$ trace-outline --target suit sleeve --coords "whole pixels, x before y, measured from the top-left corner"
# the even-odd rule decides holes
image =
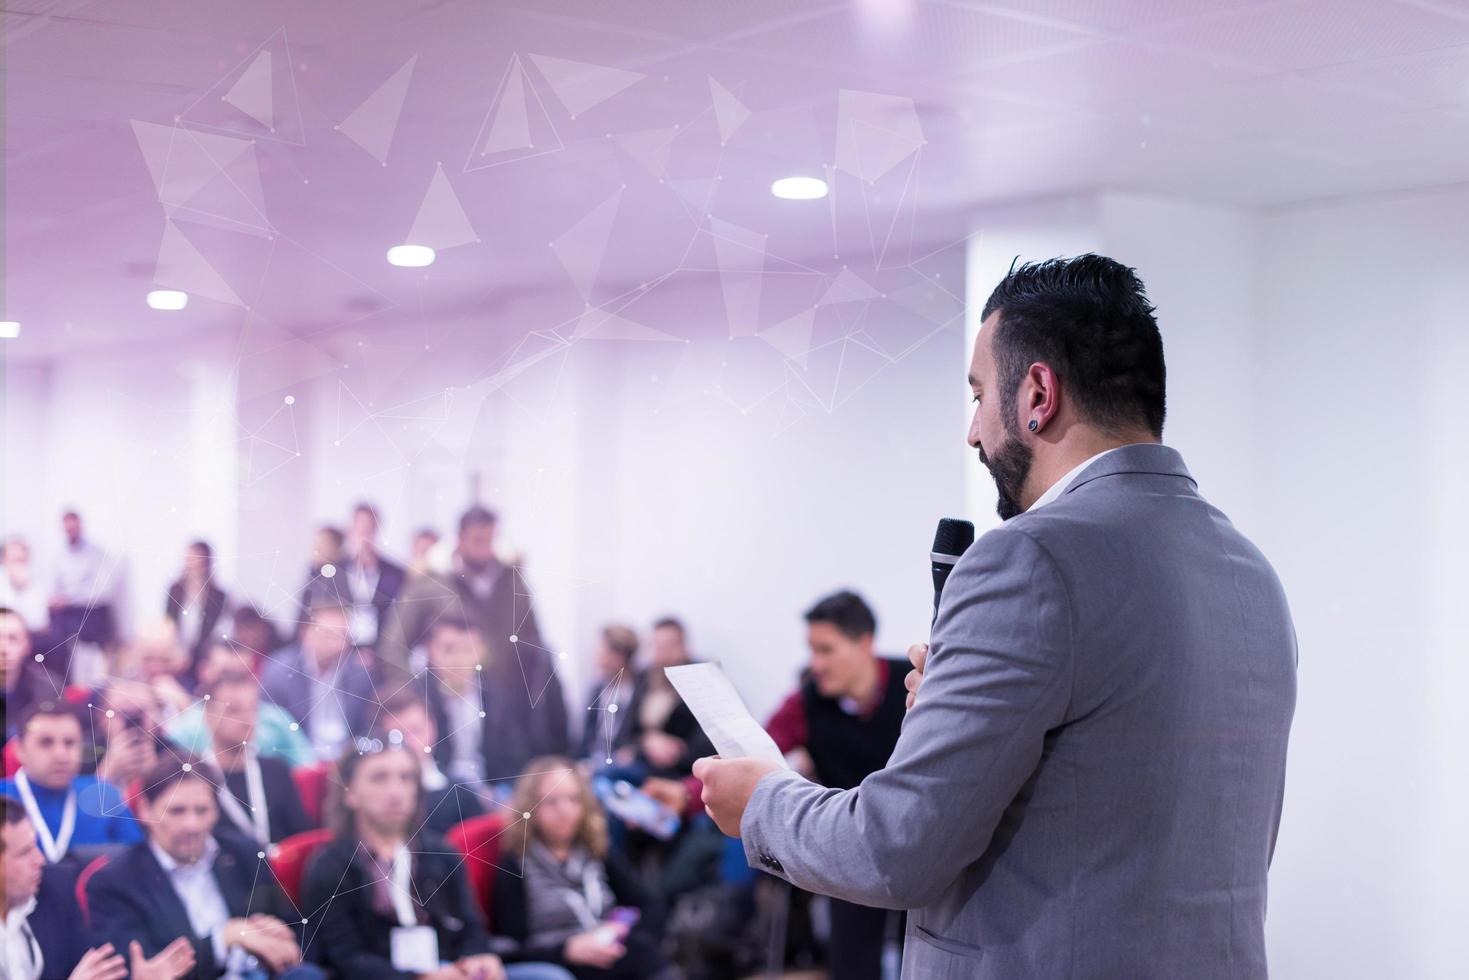
[[[986,851],[1001,817],[1039,762],[1046,733],[1063,721],[1070,699],[1073,670],[1071,607],[1065,584],[1051,556],[1023,530],[1002,526],[979,539],[957,564],[944,592],[923,684],[887,766],[848,791],[822,788],[787,770],[769,774],[759,781],[743,817],[742,834],[750,866],[770,870],[801,888],[864,905],[900,909],[920,907],[934,900]]]
[[[363,932],[369,925],[362,920],[368,893],[365,887],[339,892],[344,870],[340,862],[317,859],[308,869],[303,894],[303,915],[317,923],[313,944],[315,955],[321,958],[337,976],[375,980],[411,980],[413,974],[394,969],[390,960],[366,951],[367,941]]]
[[[90,946],[95,947],[109,943],[126,957],[130,942],[137,939],[146,959],[156,956],[177,937],[158,933],[159,917],[154,909],[145,906],[146,883],[131,879],[120,866],[100,870],[87,882],[88,916],[91,927]],[[197,976],[213,976],[217,971],[212,943],[209,937],[200,938],[189,936],[194,948]]]

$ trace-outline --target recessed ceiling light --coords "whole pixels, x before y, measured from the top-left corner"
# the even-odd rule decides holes
[[[20,335],[21,325],[18,321],[0,321],[0,339],[15,339]]]
[[[815,177],[793,176],[779,179],[773,182],[771,189],[772,194],[778,198],[793,200],[810,200],[824,198],[828,192],[828,186],[825,181]]]
[[[388,262],[395,266],[413,268],[429,266],[435,261],[436,253],[431,247],[421,245],[401,244],[390,248],[387,253]]]
[[[152,309],[164,311],[175,311],[184,309],[187,305],[188,299],[188,294],[182,291],[174,290],[153,290],[148,293],[146,299],[147,305]]]

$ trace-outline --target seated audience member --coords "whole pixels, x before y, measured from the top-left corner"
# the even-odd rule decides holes
[[[117,674],[130,679],[142,681],[152,688],[166,720],[185,710],[193,702],[193,697],[183,683],[189,664],[188,653],[179,641],[177,631],[167,619],[148,623],[136,631],[131,641],[125,645],[119,656]]]
[[[25,619],[14,609],[0,605],[0,669],[3,673],[3,699],[0,703],[0,713],[4,714],[7,738],[14,734],[13,725],[29,706],[42,700],[54,699],[60,696],[59,687],[33,658],[31,636]]]
[[[541,964],[514,964],[507,968],[490,950],[490,941],[471,891],[463,859],[439,836],[421,830],[421,779],[418,757],[403,746],[373,741],[345,754],[339,764],[339,791],[334,813],[335,837],[308,866],[304,889],[305,906],[316,911],[316,941],[324,963],[339,976],[354,978],[429,978],[437,980],[527,980],[565,976],[562,972]]]
[[[659,945],[663,914],[649,891],[623,859],[609,849],[606,819],[586,779],[567,758],[543,757],[531,761],[515,787],[511,813],[529,814],[528,819],[513,821],[501,839],[503,860],[495,882],[493,918],[498,931],[514,941],[520,956],[566,965],[579,980],[609,980],[627,978],[670,980],[683,974],[665,958]]]
[[[0,545],[0,606],[14,610],[23,617],[31,630],[44,633],[49,627],[49,603],[44,586],[39,583],[31,559],[31,552],[26,540],[18,536],[9,536]]]
[[[609,625],[602,630],[596,661],[596,677],[589,686],[586,697],[585,723],[577,753],[578,758],[592,760],[597,766],[631,762],[638,735],[638,718],[641,699],[646,682],[643,672],[634,669],[633,660],[639,647],[636,631],[624,625]]]
[[[367,734],[377,707],[376,691],[362,659],[349,647],[347,613],[336,601],[324,600],[312,606],[297,642],[276,652],[268,659],[261,676],[262,687],[270,700],[288,711],[306,734],[315,754],[322,760],[337,758],[354,737]]]
[[[714,750],[692,713],[666,678],[663,669],[693,662],[687,647],[685,628],[679,619],[665,616],[654,624],[646,688],[640,700],[638,715],[638,756],[653,776],[681,780],[691,774],[693,762],[700,757],[713,754]]]
[[[487,776],[487,759],[495,756],[487,742],[486,705],[483,674],[479,668],[484,648],[477,630],[461,619],[446,617],[431,625],[426,644],[428,663],[424,687],[429,708],[441,740],[433,743],[435,760],[450,780],[478,786]]]
[[[255,971],[300,980],[321,977],[320,969],[303,963],[298,933],[302,917],[282,899],[257,845],[231,833],[214,834],[218,816],[215,788],[220,778],[207,764],[165,760],[145,777],[144,809],[148,838],[112,859],[91,877],[87,887],[90,921],[95,935],[120,950],[137,941],[144,955],[155,955],[182,936],[192,944],[197,977],[248,976]]]
[[[93,695],[93,703],[103,710],[93,716],[93,729],[100,742],[95,748],[98,754],[94,768],[96,777],[125,791],[157,763],[160,753],[177,749],[161,734],[160,707],[153,689],[143,682],[113,677]]]
[[[35,827],[37,840],[48,861],[57,863],[75,846],[107,844],[130,844],[143,838],[141,830],[117,788],[92,776],[81,775],[83,728],[80,710],[66,703],[46,701],[32,706],[18,724],[17,749],[21,765],[13,780],[0,781],[0,794],[20,800]]]
[[[235,609],[230,628],[225,636],[231,645],[252,658],[251,669],[258,670],[262,659],[283,645],[279,630],[252,605],[246,605]]]
[[[254,725],[254,748],[261,757],[279,757],[292,767],[314,764],[317,758],[309,743],[290,713],[276,704],[261,699]],[[245,671],[254,676],[253,666],[256,660],[251,651],[232,642],[221,640],[212,644],[198,666],[199,690],[204,690],[224,673]],[[187,754],[200,755],[207,751],[211,740],[204,716],[204,702],[197,698],[190,707],[173,718],[166,726],[169,737]]]
[[[139,943],[129,943],[127,960],[109,944],[88,950],[82,913],[75,896],[75,877],[67,866],[49,864],[37,845],[35,830],[20,803],[8,798],[0,798],[3,822],[0,826],[0,861],[4,867],[4,937],[0,947],[0,976],[8,980],[37,980],[41,978],[68,978],[72,980],[116,980],[130,974],[133,980],[173,980],[193,969],[193,948],[185,939],[176,940],[151,960],[144,959]]]
[[[180,577],[170,585],[165,599],[164,614],[174,626],[182,644],[189,653],[189,676],[196,675],[198,662],[224,619],[228,604],[227,595],[213,579],[213,553],[210,545],[203,540],[190,543],[186,549]]]
[[[423,699],[413,692],[405,691],[393,696],[384,706],[378,720],[379,737],[390,743],[400,741],[421,763],[425,827],[441,835],[455,825],[485,812],[485,800],[464,784],[451,781],[440,768],[432,752],[438,741],[436,724]]]
[[[270,844],[311,828],[288,764],[277,757],[260,757],[253,744],[254,727],[258,716],[260,696],[258,681],[249,673],[237,670],[221,673],[203,690],[205,723],[211,735],[210,746],[204,758],[222,772],[224,782],[216,788],[223,822],[259,845]]]

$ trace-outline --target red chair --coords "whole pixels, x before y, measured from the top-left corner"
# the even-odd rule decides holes
[[[324,829],[314,829],[287,837],[276,845],[269,859],[271,868],[281,887],[293,903],[299,904],[301,887],[307,864],[314,853],[332,839],[331,831]]]
[[[5,742],[3,753],[4,775],[6,779],[12,779],[21,765],[18,755],[18,750],[16,744],[16,739],[12,738]]]
[[[449,829],[445,836],[449,844],[466,856],[466,867],[473,892],[478,898],[488,926],[492,916],[494,883],[501,846],[499,838],[509,826],[506,820],[500,813],[491,813],[468,819]]]
[[[329,762],[320,762],[315,764],[293,768],[293,777],[306,814],[312,823],[317,826],[321,826],[325,799],[329,783],[329,778],[335,766]]]
[[[110,856],[105,854],[97,857],[87,864],[80,873],[75,884],[75,893],[85,924],[90,925],[89,916],[89,903],[86,889],[91,877],[109,862]]]

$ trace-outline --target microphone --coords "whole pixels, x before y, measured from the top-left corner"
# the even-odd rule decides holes
[[[942,590],[954,566],[965,551],[974,541],[974,525],[971,521],[949,518],[939,519],[930,556],[934,591],[934,621],[936,621]]]

